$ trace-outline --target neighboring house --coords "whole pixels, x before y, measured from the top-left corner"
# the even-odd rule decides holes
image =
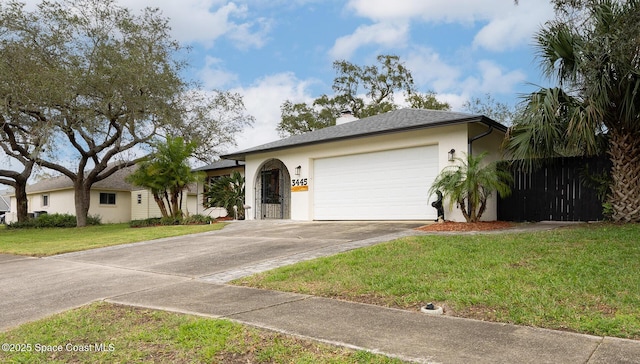
[[[197,197],[198,203],[196,213],[216,217],[222,217],[227,216],[227,212],[225,208],[221,207],[204,208],[207,202],[204,193],[207,189],[207,186],[215,181],[215,180],[224,176],[230,176],[233,172],[238,171],[243,177],[245,174],[245,169],[244,162],[231,160],[225,160],[223,159],[211,164],[195,169],[195,171],[201,171],[207,173],[203,184],[198,184],[197,189],[198,193]]]
[[[9,212],[10,210],[10,194],[6,191],[2,190],[4,191],[0,191],[0,223],[4,223],[5,219],[5,214]]]
[[[182,210],[185,214],[190,215],[198,214],[210,216],[214,218],[223,216],[227,216],[227,211],[223,208],[204,208],[204,197],[203,193],[208,183],[217,177],[228,175],[237,170],[244,176],[244,164],[228,160],[222,160],[199,168],[194,169],[194,171],[201,171],[206,173],[206,175],[204,183],[196,183],[188,186],[183,197],[182,206]],[[162,216],[158,205],[153,198],[153,194],[148,190],[136,188],[131,193],[131,220],[139,220]]]
[[[160,210],[150,191],[133,185],[125,181],[126,177],[138,168],[134,166],[116,172],[111,176],[93,185],[91,195],[89,214],[100,216],[103,223],[116,223],[162,216]],[[74,190],[72,181],[67,176],[59,176],[40,181],[27,187],[28,213],[36,215],[46,213],[75,214]],[[244,176],[244,163],[227,160],[222,160],[194,170],[206,172],[206,178],[204,182],[190,185],[184,193],[182,207],[183,212],[189,215],[198,214],[205,214],[215,218],[228,215],[224,208],[204,208],[203,201],[204,197],[203,192],[210,181],[238,170]],[[14,211],[6,214],[7,223],[17,221],[15,195],[7,195],[7,211]],[[0,213],[3,209],[3,196],[0,196]]]
[[[205,199],[204,192],[209,183],[222,176],[228,176],[235,171],[239,171],[244,176],[244,164],[229,160],[221,160],[214,163],[194,169],[194,171],[201,171],[207,173],[203,183],[198,183],[188,186],[183,197],[182,211],[187,215],[200,214],[207,215],[214,218],[227,216],[227,211],[223,208],[204,208]],[[136,189],[131,192],[131,219],[135,220],[161,216],[161,212],[150,191],[143,189]]]
[[[89,216],[100,216],[103,223],[110,223],[127,222],[131,220],[131,192],[135,187],[124,180],[136,167],[123,168],[105,179],[94,184],[91,190]],[[27,186],[27,204],[28,212],[37,215],[44,212],[50,214],[54,213],[75,215],[74,189],[72,180],[65,176],[48,178]],[[7,214],[7,222],[12,222],[18,220],[15,215],[16,207],[15,195],[11,195],[11,213]]]
[[[430,204],[436,198],[427,194],[433,182],[442,169],[455,163],[454,157],[464,157],[467,152],[478,154],[486,150],[489,154],[488,161],[500,159],[499,149],[508,128],[484,116],[432,110],[402,109],[294,136],[223,156],[223,158],[246,162],[246,203],[252,206],[246,219],[341,220],[436,220],[436,211]],[[447,220],[464,221],[462,214],[455,206],[444,205]],[[483,216],[487,221],[497,219],[495,195]]]

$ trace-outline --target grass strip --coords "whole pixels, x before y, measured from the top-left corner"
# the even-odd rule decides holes
[[[327,345],[248,327],[228,321],[103,303],[96,303],[42,320],[24,325],[0,335],[0,342],[6,343],[0,353],[0,362],[31,363],[137,363],[143,362],[164,363],[367,363],[389,364],[402,362],[384,356]]]
[[[220,223],[200,225],[178,225],[141,228],[130,228],[128,223],[108,224],[78,228],[13,229],[0,228],[0,253],[34,256],[47,256],[70,252],[123,244],[210,231],[222,229],[226,224]]]
[[[586,224],[579,227],[558,229],[546,232],[490,235],[433,235],[412,237],[281,268],[239,280],[235,284],[336,298],[415,310],[428,301],[444,306],[447,315],[625,338],[640,339],[640,225]]]

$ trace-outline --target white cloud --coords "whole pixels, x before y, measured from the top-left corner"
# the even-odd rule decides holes
[[[280,106],[286,99],[295,102],[310,102],[315,98],[308,93],[308,88],[315,81],[297,79],[293,73],[281,73],[260,78],[248,87],[237,88],[231,91],[241,93],[248,113],[254,116],[256,121],[252,128],[247,128],[238,139],[237,151],[280,139],[276,131],[277,125],[280,121]]]
[[[553,17],[553,11],[548,2],[542,5],[535,2],[527,1],[521,1],[519,6],[514,8],[506,15],[499,18],[493,19],[476,34],[473,42],[474,46],[484,48],[493,51],[502,51],[513,48],[524,44],[528,46],[531,42],[535,33],[544,22]]]
[[[407,23],[394,23],[386,22],[369,25],[363,25],[358,27],[352,34],[338,38],[330,51],[330,56],[334,59],[349,59],[354,52],[359,48],[366,45],[376,44],[391,48],[403,47],[406,43],[408,39],[408,35],[409,27]]]
[[[234,2],[223,0],[116,0],[122,6],[130,9],[138,16],[141,10],[148,7],[160,9],[163,16],[169,19],[169,24],[172,29],[172,34],[175,39],[184,43],[198,43],[210,47],[219,37],[227,37],[233,41],[237,48],[244,49],[252,47],[259,48],[263,46],[267,40],[268,34],[271,29],[271,21],[263,17],[251,18],[249,6],[240,3],[246,2],[241,0]],[[41,0],[25,0],[28,10],[36,10],[36,4],[40,4]]]
[[[411,70],[416,85],[420,91],[425,92],[431,90],[436,92],[438,100],[447,102],[451,105],[453,110],[461,110],[462,105],[472,96],[479,96],[488,93],[495,95],[511,95],[517,87],[526,81],[526,74],[520,70],[508,70],[493,61],[487,60],[481,60],[470,63],[460,64],[453,64],[443,60],[439,54],[433,50],[425,47],[420,47],[411,50],[406,58],[406,66]]]
[[[511,0],[487,0],[483,1],[475,0],[451,0],[447,1],[437,0],[423,0],[419,1],[411,0],[396,0],[392,1],[384,0],[349,0],[347,7],[355,11],[358,15],[378,21],[394,19],[404,19],[419,18],[429,21],[458,22],[464,23],[487,19],[501,13],[506,6],[514,6],[513,3],[504,4]]]
[[[205,61],[205,67],[198,71],[199,80],[201,80],[205,89],[223,89],[227,88],[238,81],[238,75],[225,70],[223,66],[224,61],[218,58],[206,56]]]
[[[528,44],[532,35],[538,27],[553,16],[553,9],[549,1],[520,1],[518,6],[510,0],[424,0],[420,1],[408,0],[350,0],[347,5],[347,9],[354,11],[356,15],[370,19],[376,22],[403,21],[420,21],[434,23],[457,23],[465,25],[474,24],[484,25],[474,39],[474,46],[483,48],[493,51],[501,51],[524,44]]]
[[[199,43],[210,47],[218,38],[226,36],[233,40],[239,48],[256,47],[262,47],[266,40],[266,36],[271,27],[269,21],[263,18],[249,19],[249,9],[247,5],[238,5],[237,3],[217,0],[183,0],[179,1],[169,0],[118,0],[121,5],[133,9],[138,10],[148,7],[158,7],[162,12],[163,16],[170,18],[173,35],[178,41],[186,43]]]
[[[479,72],[479,76],[470,76],[460,82],[459,90],[464,95],[482,95],[488,93],[493,95],[500,94],[512,94],[517,85],[525,82],[526,76],[521,70],[515,70],[506,72],[503,68],[491,61],[482,60],[477,63],[477,68]]]
[[[424,47],[418,47],[411,50],[408,55],[404,57],[407,68],[411,70],[415,84],[420,88],[426,88],[438,92],[449,89],[456,86],[461,73],[459,69],[449,64],[445,61],[441,59],[440,55],[432,49]]]

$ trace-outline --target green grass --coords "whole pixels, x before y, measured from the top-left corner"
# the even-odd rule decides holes
[[[0,351],[0,362],[31,363],[135,363],[147,362],[166,363],[368,363],[401,363],[401,361],[365,352],[330,346],[262,330],[247,327],[228,321],[100,303],[96,303],[39,321],[23,325],[13,330],[0,334],[0,343],[21,344],[12,348],[22,349],[22,352]],[[43,352],[43,349],[59,347],[63,350],[56,352]]]
[[[434,302],[443,306],[448,315],[626,338],[640,339],[640,225],[592,224],[546,232],[492,235],[424,236],[407,238],[334,256],[297,264],[236,281],[237,284],[330,297],[416,310],[426,302]]]
[[[221,223],[202,225],[179,225],[142,228],[130,228],[128,223],[121,224],[109,224],[79,228],[14,229],[0,228],[0,253],[34,256],[45,256],[109,246],[202,232],[217,230],[221,229],[225,224]]]

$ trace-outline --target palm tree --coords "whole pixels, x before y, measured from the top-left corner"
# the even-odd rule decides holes
[[[581,0],[568,3],[556,1],[558,14],[555,20],[547,23],[539,32],[536,39],[540,62],[548,78],[559,82],[557,87],[543,88],[525,97],[526,105],[523,116],[510,130],[507,137],[507,149],[515,160],[528,160],[527,166],[531,166],[531,161],[559,156],[594,155],[598,153],[600,141],[604,141],[604,147],[612,163],[610,192],[607,198],[613,209],[613,221],[640,222],[640,114],[640,0],[617,1],[613,0]]]
[[[137,170],[126,179],[135,185],[150,189],[164,217],[170,217],[178,219],[184,217],[181,209],[184,191],[189,185],[201,179],[201,175],[191,170],[188,161],[198,146],[193,142],[186,143],[183,138],[168,136],[166,142],[154,144],[155,151],[146,162],[142,162]]]
[[[486,152],[478,156],[467,155],[466,159],[456,158],[458,164],[447,167],[440,172],[429,191],[431,195],[440,191],[449,199],[451,205],[456,204],[461,210],[467,222],[478,222],[485,211],[487,200],[495,190],[502,197],[506,197],[511,193],[510,184],[512,177],[509,173],[498,167],[497,163],[484,164],[483,161],[487,154]]]

